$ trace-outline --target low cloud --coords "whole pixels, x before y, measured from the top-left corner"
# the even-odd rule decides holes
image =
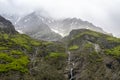
[[[119,31],[120,29],[119,24],[120,26],[119,20],[120,22],[120,11],[119,7],[120,3],[120,0],[0,0],[0,12],[3,13],[19,14],[20,15],[27,14],[32,11],[41,9],[47,11],[52,17],[57,18],[74,17],[80,18],[87,21],[91,22],[97,26],[103,27],[102,28],[106,31],[112,33],[114,33],[114,35],[120,36]]]

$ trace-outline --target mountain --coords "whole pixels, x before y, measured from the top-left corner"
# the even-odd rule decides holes
[[[108,35],[93,31],[86,29],[76,29],[78,30],[73,30],[71,31],[69,36],[65,37],[63,40],[64,43],[64,40],[68,48],[66,52],[68,53],[68,69],[69,74],[68,78],[71,80],[118,80],[120,79],[119,75],[120,69],[119,65],[120,67],[120,39],[118,38],[113,37]]]
[[[67,55],[63,52],[65,52],[65,48],[64,47],[61,43],[57,43],[42,41],[35,40],[26,35],[22,34],[18,34],[10,35],[2,33],[0,33],[0,79],[3,80],[21,80],[19,79],[28,80],[34,80],[32,79],[38,80],[42,80],[46,79],[51,80],[65,80],[64,73],[63,73],[66,63],[66,59]]]
[[[0,31],[1,33],[5,33],[12,34],[17,33],[17,32],[11,22],[7,20],[1,16],[0,17]]]
[[[58,31],[60,33],[64,36],[68,35],[73,29],[88,29],[99,32],[103,33],[107,33],[101,29],[103,28],[97,27],[91,23],[90,23],[87,21],[82,21],[81,19],[75,18],[67,18],[65,19],[57,20],[49,24],[50,28],[51,28]]]
[[[36,40],[24,34],[15,33],[15,34],[11,33],[11,22],[7,20],[2,17],[0,17],[0,22],[2,26],[0,32],[1,30],[0,37],[0,79],[3,80],[120,80],[120,75],[119,77],[120,69],[120,39],[109,35],[94,31],[87,29],[76,29],[71,31],[69,35],[58,41],[50,41]]]
[[[97,27],[91,23],[87,21],[84,21],[78,18],[71,18],[57,19],[57,20],[49,16],[44,15],[47,14],[42,11],[35,11],[31,13],[26,15],[27,16],[20,16],[22,17],[15,15],[13,15],[9,16],[4,14],[4,15],[7,19],[11,20],[15,27],[17,31],[21,33],[25,33],[36,39],[48,40],[55,41],[61,39],[61,36],[65,36],[69,34],[73,29],[88,29],[99,32],[106,34],[109,34],[102,29],[103,28]],[[109,35],[111,35],[110,33]]]
[[[88,29],[93,30],[99,32],[109,34],[107,33],[106,32],[102,30],[102,28],[97,27],[91,23],[87,22],[89,21],[84,21],[80,19],[76,18],[68,18],[60,19],[56,20],[56,19],[49,17],[51,16],[46,16],[42,14],[41,13],[43,12],[36,11],[32,13],[31,13],[24,17],[19,21],[16,23],[18,26],[26,28],[24,27],[28,27],[26,26],[30,25],[28,26],[32,25],[33,27],[33,23],[35,25],[39,25],[43,26],[41,25],[45,24],[53,31],[63,36],[65,36],[69,34],[71,30],[72,31],[74,29]],[[35,20],[36,21],[33,21],[33,17]]]
[[[45,80],[43,79],[52,80],[65,80],[64,73],[64,71],[63,73],[66,63],[66,59],[67,55],[65,53],[65,48],[62,43],[58,42],[51,42],[32,39],[32,38],[24,34],[20,34],[15,31],[14,27],[11,22],[0,16],[0,80],[35,80]]]
[[[22,16],[15,14],[3,13],[1,14],[0,15],[2,16],[8,20],[11,21],[14,26],[15,26],[18,21],[19,21]]]
[[[52,31],[49,27],[45,22],[47,21],[47,19],[40,15],[35,12],[32,13],[20,19],[16,24],[18,27],[16,29],[20,30],[24,33],[27,34],[36,39],[38,39],[50,41],[55,41],[61,39],[61,36],[58,34]]]

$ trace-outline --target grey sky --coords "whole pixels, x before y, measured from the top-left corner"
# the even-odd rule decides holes
[[[24,14],[34,11],[32,10],[37,10],[42,9],[48,12],[49,12],[50,15],[56,18],[71,17],[77,17],[87,21],[91,22],[97,26],[98,26],[102,27],[105,31],[114,33],[114,35],[120,36],[120,32],[119,34],[120,29],[119,24],[120,26],[120,8],[120,0],[0,0],[0,10],[1,14],[3,12],[15,13],[20,14]]]

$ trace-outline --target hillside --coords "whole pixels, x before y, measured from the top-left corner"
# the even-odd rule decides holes
[[[69,54],[69,58],[68,59],[70,64],[67,66],[70,66],[69,69],[72,74],[72,76],[70,73],[69,77],[73,80],[118,80],[120,79],[119,74],[120,70],[119,65],[120,67],[120,39],[104,34],[93,31],[88,30],[84,29],[79,29],[81,30],[74,30],[70,33],[71,34],[64,39],[65,41],[66,39],[68,49],[67,53]],[[72,72],[71,70],[72,68]]]
[[[0,79],[3,80],[17,80],[21,79],[30,80],[36,79],[34,80],[44,80],[44,78],[51,80],[59,78],[58,80],[64,80],[64,75],[62,78],[63,73],[62,69],[63,70],[65,66],[65,61],[67,56],[66,55],[64,52],[65,52],[65,48],[61,45],[63,44],[48,42],[42,41],[38,41],[34,40],[29,37],[25,35],[16,34],[16,35],[1,34],[0,37]],[[49,75],[50,74],[52,75]]]
[[[16,30],[15,32],[14,26],[10,26],[12,25],[9,21],[3,18],[1,22],[3,27],[2,26],[0,32],[0,80],[120,80],[119,74],[120,72],[120,67],[119,69],[120,63],[120,39],[112,36],[97,32],[86,29],[80,29],[72,30],[69,35],[58,41],[51,42],[47,41],[39,40],[32,39],[32,38],[24,34],[19,34]],[[14,32],[10,31],[14,29]],[[4,26],[8,25],[5,28]],[[9,25],[6,24],[10,23]]]
[[[63,45],[61,43],[55,42],[38,41],[33,39],[26,35],[17,33],[12,34],[5,31],[9,28],[9,27],[5,29],[4,30],[0,30],[1,34],[0,32],[0,80],[35,80],[45,80],[43,79],[52,80],[64,80],[65,78],[63,73],[66,65],[66,59],[67,55],[65,53],[65,49]],[[5,18],[4,21],[9,22]],[[10,27],[11,28],[12,28],[11,26]],[[8,29],[10,30],[12,29]],[[50,74],[52,75],[49,75]]]

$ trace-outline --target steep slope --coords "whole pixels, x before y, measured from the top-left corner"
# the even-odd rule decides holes
[[[15,26],[18,21],[19,21],[22,16],[16,14],[4,13],[0,13],[0,15],[7,19],[7,20],[11,21],[14,26]]]
[[[108,34],[105,31],[98,27],[87,21],[84,21],[78,18],[71,18],[57,19],[57,20],[53,18],[49,17],[51,16],[47,16],[45,15],[47,14],[42,11],[35,11],[31,13],[26,15],[26,16],[19,17],[14,15],[10,17],[4,16],[6,17],[13,22],[16,28],[17,29],[22,31],[28,34],[35,34],[36,36],[36,38],[41,38],[42,35],[44,36],[45,33],[45,36],[48,35],[47,37],[54,36],[56,36],[52,38],[54,39],[55,38],[55,40],[58,39],[56,40],[60,39],[60,36],[58,34],[62,35],[62,36],[66,36],[67,35],[74,29],[88,29],[99,32]],[[40,28],[43,28],[44,26],[44,30],[45,31],[42,31],[43,29]],[[48,32],[51,33],[50,36],[48,33]],[[42,34],[40,33],[44,33]],[[57,34],[55,33],[59,33]],[[33,38],[33,35],[32,36]]]
[[[64,73],[65,68],[66,64],[66,59],[67,55],[65,54],[65,50],[64,46],[60,43],[47,42],[43,41],[38,41],[34,40],[27,36],[22,34],[23,35],[18,34],[12,35],[4,34],[0,34],[0,79],[3,80],[21,80],[19,79],[28,80],[48,80],[65,80]]]
[[[67,55],[65,54],[65,50],[64,45],[58,42],[54,42],[38,41],[33,39],[28,36],[23,34],[17,34],[19,33],[12,34],[15,32],[11,32],[11,29],[9,29],[11,24],[10,22],[6,20],[2,17],[3,19],[1,20],[0,18],[0,23],[5,23],[3,24],[8,26],[2,26],[2,29],[5,28],[3,29],[5,30],[0,30],[0,80],[65,80],[64,74],[64,70],[66,65],[66,59]],[[11,27],[14,28],[14,26]]]
[[[18,27],[16,28],[27,34],[36,39],[38,39],[50,41],[55,41],[61,39],[61,36],[58,34],[52,31],[46,23],[44,23],[48,20],[46,18],[40,15],[35,12],[32,13],[20,19],[16,24]]]
[[[107,33],[101,29],[102,28],[97,27],[91,23],[87,22],[89,21],[84,21],[80,19],[74,18],[65,18],[67,19],[57,20],[49,24],[50,28],[51,28],[58,31],[60,33],[65,36],[69,34],[73,29],[88,29],[99,32],[103,33]]]
[[[3,32],[10,34],[12,34],[17,33],[17,32],[11,22],[7,20],[1,16],[0,17],[0,32],[3,33],[1,32],[5,33]]]
[[[10,21],[7,20],[2,17],[0,19],[1,26],[0,35],[0,79],[3,80],[120,80],[120,51],[120,39],[112,36],[97,32],[86,29],[80,29],[72,30],[69,35],[65,37],[59,43],[58,41],[54,42],[43,41],[39,40],[35,40],[26,35],[22,34],[18,34],[15,30]]]
[[[66,40],[67,44],[66,44],[68,49],[67,52],[69,56],[68,57],[69,64],[68,66],[68,70],[69,76],[67,77],[71,80],[118,80],[120,79],[119,75],[120,71],[119,65],[120,67],[120,39],[107,35],[100,33],[85,29],[82,29],[78,30],[73,30],[70,34],[70,35],[63,39]]]

